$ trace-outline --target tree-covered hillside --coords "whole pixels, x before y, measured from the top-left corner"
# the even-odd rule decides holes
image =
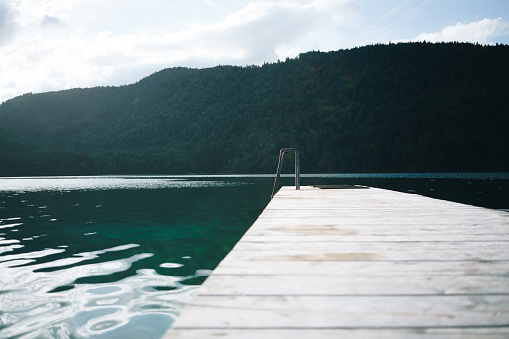
[[[302,172],[473,171],[509,171],[509,162],[506,155],[509,142],[509,106],[506,98],[509,92],[509,45],[485,46],[455,43],[445,44],[411,43],[371,46],[333,52],[309,52],[283,62],[247,67],[220,66],[206,69],[171,68],[160,71],[132,85],[71,90],[39,94],[27,94],[7,101],[0,106],[0,175],[147,173],[159,174],[188,173],[274,173],[280,147],[294,147],[300,150]]]

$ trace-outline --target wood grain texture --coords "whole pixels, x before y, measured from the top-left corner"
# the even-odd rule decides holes
[[[509,338],[509,213],[403,193],[379,189],[322,189],[305,187],[298,191],[290,187],[283,187],[253,225],[200,288],[195,298],[185,308],[164,338],[287,338]]]

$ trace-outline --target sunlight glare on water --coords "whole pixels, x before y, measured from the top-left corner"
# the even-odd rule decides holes
[[[32,191],[30,192],[49,190],[58,191],[81,190],[129,189],[146,189],[169,188],[183,188],[221,186],[227,185],[227,182],[215,181],[190,181],[182,178],[170,177],[165,177],[113,176],[106,176],[102,177],[92,176],[84,176],[80,177],[35,177],[13,178],[2,178],[0,190],[5,191],[25,192]]]

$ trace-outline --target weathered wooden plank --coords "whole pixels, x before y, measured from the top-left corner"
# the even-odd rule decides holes
[[[381,275],[359,276],[325,276],[319,275],[297,276],[290,275],[258,276],[247,275],[243,276],[216,276],[212,279],[207,280],[202,286],[208,295],[253,295],[258,296],[265,295],[269,296],[288,295],[298,296],[303,295],[422,295],[437,294],[441,295],[464,294],[509,294],[509,276],[460,276],[428,275],[412,276],[380,274]]]
[[[341,243],[348,242],[504,242],[509,246],[509,235],[504,233],[502,234],[441,234],[437,232],[433,234],[420,233],[416,232],[405,234],[386,234],[382,232],[364,232],[364,234],[358,234],[354,235],[348,234],[340,235],[318,234],[302,235],[296,235],[290,232],[280,232],[280,234],[275,234],[271,232],[260,232],[255,234],[251,233],[244,235],[243,240],[247,242],[283,242],[337,242]]]
[[[344,329],[259,329],[248,331],[240,329],[174,329],[170,338],[181,339],[212,338],[239,339],[257,339],[261,338],[268,339],[294,338],[309,339],[336,339],[340,338],[357,339],[369,339],[373,338],[382,339],[475,339],[483,338],[488,339],[507,339],[509,336],[509,328],[504,327],[496,328],[487,329],[483,328],[426,328],[374,329],[353,329],[355,328]]]
[[[500,212],[508,215],[508,217],[494,216],[483,217],[475,214],[457,216],[442,214],[444,215],[432,214],[419,214],[409,215],[405,213],[398,215],[388,213],[378,214],[376,213],[366,214],[347,213],[347,211],[340,213],[338,211],[328,210],[315,214],[312,216],[301,211],[295,211],[295,215],[288,215],[285,217],[273,217],[269,219],[258,219],[266,226],[281,226],[290,225],[290,221],[295,222],[295,226],[309,226],[314,225],[318,226],[322,225],[326,226],[361,225],[377,225],[384,227],[391,225],[400,226],[409,225],[442,225],[450,228],[459,227],[464,227],[481,226],[485,228],[498,227],[505,227],[509,219],[509,213],[505,212]]]
[[[294,328],[395,328],[430,327],[434,328],[447,327],[480,327],[509,326],[509,295],[431,296],[292,296],[215,296],[201,295],[186,306],[175,324],[175,328],[226,328],[249,329]]]
[[[388,241],[368,242],[338,242],[334,241],[306,242],[282,241],[276,242],[263,240],[261,241],[243,241],[238,243],[235,247],[235,251],[283,251],[286,253],[296,251],[313,251],[328,252],[332,251],[343,252],[406,252],[410,251],[414,252],[429,251],[452,251],[459,254],[469,254],[473,251],[490,255],[494,255],[501,258],[509,255],[509,253],[504,253],[508,245],[506,241],[498,242],[485,241],[481,242],[470,242],[466,241],[456,242],[442,242],[438,241],[432,242],[421,241],[393,242]],[[509,260],[508,256],[505,260]]]
[[[439,246],[443,243],[437,243],[418,246],[414,243],[409,244],[399,243],[376,243],[371,246],[363,243],[352,244],[347,242],[339,246],[338,244],[309,243],[299,248],[296,243],[281,244],[277,243],[273,246],[259,244],[255,245],[242,243],[235,251],[231,252],[230,259],[236,260],[289,261],[287,262],[300,261],[399,261],[461,261],[484,260],[509,260],[509,254],[502,245],[478,246],[467,245],[463,247],[459,245]],[[407,246],[396,246],[398,244]],[[310,247],[314,244],[316,247]]]
[[[505,228],[509,218],[505,220],[500,220],[500,218],[494,218],[490,219],[477,216],[466,217],[463,221],[450,217],[428,216],[415,216],[415,220],[394,217],[388,218],[381,216],[344,216],[332,214],[330,215],[316,215],[314,219],[305,215],[278,219],[273,218],[269,220],[259,220],[263,224],[263,228],[270,227],[287,227],[293,220],[296,228],[323,227],[344,228],[342,227],[350,228],[355,226],[385,229],[391,225],[396,228],[406,228],[414,226],[419,227],[434,227],[443,229],[466,228]]]
[[[367,276],[372,275],[379,276],[392,275],[400,275],[404,276],[417,275],[472,276],[476,275],[487,276],[509,276],[509,262],[503,261],[384,261],[295,261],[290,265],[284,261],[270,261],[234,260],[223,261],[213,272],[215,276],[222,275],[292,275],[296,276],[317,275]]]
[[[321,204],[313,206],[313,209],[318,212],[339,211],[344,211],[352,214],[354,213],[373,212],[382,213],[393,212],[401,215],[405,212],[414,212],[429,215],[434,213],[432,212],[445,213],[455,215],[479,213],[489,215],[494,218],[498,214],[503,217],[503,211],[496,211],[497,213],[491,213],[492,210],[480,207],[470,206],[453,203],[441,200],[435,200],[431,203],[425,204],[422,200],[410,201],[398,201],[391,197],[386,201],[372,201],[365,199],[362,204],[359,204],[359,199],[355,199],[348,203],[347,201],[330,199],[328,196],[314,198],[321,199],[325,198]],[[293,211],[290,213],[306,210],[309,206],[309,199],[313,199],[313,197],[307,197],[299,200],[281,198],[268,206],[266,210],[268,212],[263,216],[268,217],[278,210]],[[419,196],[419,199],[423,198]]]
[[[474,238],[484,240],[493,236],[493,240],[506,240],[508,236],[507,233],[507,227],[489,228],[476,227],[464,228],[450,228],[433,226],[431,227],[419,227],[415,225],[410,225],[402,227],[399,225],[392,228],[375,228],[364,225],[357,225],[358,227],[351,226],[346,227],[316,226],[297,227],[293,228],[289,227],[267,227],[254,229],[250,229],[245,235],[246,239],[252,236],[261,236],[265,237],[274,236],[285,236],[290,238],[292,236],[302,236],[304,240],[310,236],[309,240],[319,236],[335,237],[336,239],[345,240],[347,236],[357,235],[360,236],[422,236],[437,236],[444,235],[444,239],[459,240],[461,237],[480,236],[485,238]],[[357,237],[352,237],[352,239],[357,239]]]
[[[408,252],[393,252],[393,251],[381,253],[366,251],[367,252],[355,251],[320,251],[316,250],[310,251],[286,251],[284,254],[279,251],[264,251],[254,250],[252,251],[234,251],[231,257],[232,260],[275,261],[284,261],[288,263],[298,261],[395,261],[456,261],[489,260],[508,260],[509,254],[505,253],[497,253],[489,251],[465,253],[458,254],[453,251],[439,252],[412,251]]]

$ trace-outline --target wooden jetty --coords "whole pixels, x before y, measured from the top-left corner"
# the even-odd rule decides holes
[[[313,338],[509,338],[509,213],[424,197],[419,195],[373,188],[363,189],[322,189],[303,186],[300,191],[290,187],[283,187],[251,227],[200,288],[194,300],[186,306],[164,338]]]

